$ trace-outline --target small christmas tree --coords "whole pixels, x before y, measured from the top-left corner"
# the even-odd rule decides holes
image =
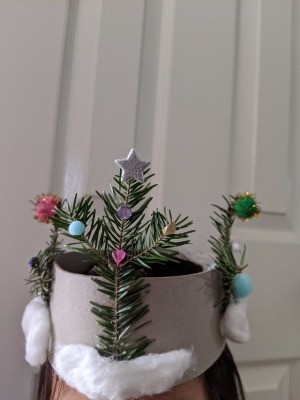
[[[104,213],[103,217],[97,217],[91,197],[78,200],[76,195],[73,202],[64,202],[63,206],[57,209],[51,220],[56,230],[74,240],[66,246],[70,249],[91,256],[95,263],[93,271],[97,277],[92,278],[98,286],[99,291],[107,295],[109,301],[105,304],[92,303],[92,312],[97,316],[99,325],[103,328],[98,338],[98,350],[100,355],[119,360],[128,360],[143,355],[146,349],[152,340],[146,337],[133,338],[133,334],[150,321],[142,320],[149,311],[148,305],[143,302],[148,286],[143,279],[146,270],[150,268],[152,264],[163,264],[170,261],[178,262],[176,248],[190,243],[189,234],[194,231],[189,228],[192,223],[187,217],[178,216],[174,219],[170,210],[166,209],[162,212],[158,210],[153,211],[149,220],[145,221],[145,213],[152,199],[149,195],[151,191],[156,185],[151,184],[151,178],[155,175],[150,173],[149,163],[139,160],[133,148],[126,159],[116,160],[117,165],[121,168],[120,173],[114,177],[110,193],[102,193],[96,192],[104,204]]]

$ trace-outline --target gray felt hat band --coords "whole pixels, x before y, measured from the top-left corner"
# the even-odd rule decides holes
[[[184,381],[202,373],[214,363],[223,351],[225,343],[224,338],[219,334],[220,310],[216,305],[221,295],[220,290],[221,286],[219,272],[210,268],[205,271],[187,275],[158,277],[146,277],[144,281],[150,284],[150,290],[144,300],[149,306],[150,310],[145,319],[152,321],[137,332],[139,336],[146,336],[151,339],[155,339],[147,349],[146,353],[162,353],[180,349],[193,349],[193,366],[184,376]],[[72,253],[68,253],[59,257],[54,266],[54,273],[53,292],[51,297],[50,308],[52,328],[52,346],[56,343],[65,345],[72,344],[83,344],[96,347],[97,341],[97,335],[101,332],[101,328],[96,321],[97,317],[90,312],[91,306],[90,301],[106,304],[108,298],[97,290],[97,286],[89,275],[83,275],[92,264],[83,261],[84,256]]]

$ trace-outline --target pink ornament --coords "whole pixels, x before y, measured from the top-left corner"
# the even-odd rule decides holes
[[[54,216],[56,211],[55,208],[60,206],[61,202],[60,198],[51,194],[42,194],[37,196],[34,203],[35,209],[34,218],[41,222],[45,223],[49,223],[49,218],[53,217]]]
[[[125,251],[123,249],[120,249],[116,250],[112,252],[112,256],[116,264],[119,265],[126,256],[127,255]]]

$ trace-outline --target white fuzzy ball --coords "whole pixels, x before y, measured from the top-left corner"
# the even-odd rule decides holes
[[[32,367],[40,367],[46,360],[50,334],[50,318],[49,309],[41,297],[36,297],[29,303],[25,309],[22,320],[22,328],[25,336],[26,344],[26,352],[25,359]]]
[[[235,252],[239,252],[241,251],[241,247],[239,243],[237,242],[233,242],[232,245],[232,251]]]
[[[250,330],[246,313],[247,307],[247,299],[239,299],[238,303],[233,302],[228,305],[222,318],[220,322],[220,332],[222,336],[234,342],[238,343],[242,343],[247,342],[250,338]]]

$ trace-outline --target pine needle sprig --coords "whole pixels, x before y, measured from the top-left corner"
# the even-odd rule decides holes
[[[177,219],[176,228],[176,232],[169,235],[166,228],[173,223],[171,211],[165,209],[163,214],[157,210],[152,213],[151,218],[148,225],[146,226],[145,233],[138,236],[134,244],[133,252],[123,265],[126,265],[132,263],[145,268],[151,268],[151,264],[156,263],[163,264],[168,261],[177,262],[176,256],[178,255],[177,247],[188,244],[190,243],[189,236],[195,230],[186,230],[192,223],[192,221],[188,221],[188,217],[181,220]]]
[[[143,305],[143,298],[148,292],[149,285],[144,283],[142,278],[144,274],[142,270],[130,267],[124,268],[118,268],[114,265],[109,265],[95,268],[95,272],[102,278],[94,278],[95,283],[99,286],[99,291],[107,295],[109,300],[107,304],[100,304],[93,302],[92,312],[99,318],[98,323],[103,329],[102,333],[98,336],[98,350],[101,355],[113,358],[117,360],[126,360],[134,358],[144,354],[144,351],[152,341],[146,337],[136,338],[132,335],[140,328],[151,321],[147,321],[137,324],[149,311],[148,305]]]
[[[162,213],[158,210],[152,212],[151,217],[147,222],[144,215],[153,197],[148,195],[156,185],[151,183],[150,179],[154,176],[148,168],[144,173],[144,183],[132,179],[122,182],[121,172],[113,177],[110,187],[110,193],[102,192],[96,192],[97,196],[101,199],[104,205],[104,212],[102,217],[98,218],[92,206],[93,202],[91,197],[79,200],[76,196],[72,204],[65,203],[52,219],[53,224],[64,235],[74,240],[66,246],[71,249],[92,256],[95,261],[94,273],[98,277],[92,278],[97,286],[99,291],[107,296],[107,301],[104,305],[93,301],[91,312],[95,314],[102,329],[98,337],[98,350],[101,355],[118,360],[128,360],[143,355],[152,340],[146,337],[139,337],[138,332],[140,328],[149,322],[146,317],[149,310],[148,304],[144,304],[144,299],[149,289],[149,285],[145,283],[144,278],[146,269],[151,268],[151,264],[163,264],[169,261],[176,261],[177,247],[190,243],[189,234],[195,232],[189,228],[193,221],[179,215],[174,221],[171,211],[166,209]],[[69,234],[69,226],[74,221],[79,221],[85,225],[85,231],[80,235],[76,236]],[[119,211],[123,206],[130,214],[129,218],[123,218]],[[122,260],[116,261],[113,254],[122,253]]]
[[[69,249],[83,254],[87,254],[93,257],[97,263],[101,263],[101,260],[107,263],[108,261],[107,252],[103,247],[103,243],[106,243],[107,236],[103,222],[103,218],[96,217],[96,210],[92,209],[93,205],[92,196],[78,200],[77,193],[71,205],[67,200],[63,203],[61,208],[57,209],[55,216],[51,220],[55,228],[58,229],[61,234],[69,238],[75,239],[76,241],[66,245]],[[75,236],[70,234],[68,230],[69,227],[72,222],[78,220],[88,227],[84,235]]]
[[[51,243],[47,243],[47,247],[43,250],[39,251],[36,257],[34,257],[30,260],[31,270],[29,277],[26,280],[26,284],[31,285],[29,293],[37,296],[41,296],[43,300],[47,303],[49,303],[51,292],[52,277],[53,263],[55,258],[60,254],[64,252],[61,247],[62,242],[58,240],[58,233],[55,229],[51,229],[50,242]]]
[[[224,294],[223,298],[221,299],[222,309],[224,312],[226,308],[231,301],[238,302],[234,288],[234,277],[242,272],[247,266],[245,263],[246,247],[245,245],[238,263],[233,253],[232,247],[231,234],[232,227],[237,217],[244,221],[256,216],[260,213],[260,209],[254,197],[251,193],[247,192],[245,193],[234,196],[230,195],[229,198],[223,197],[226,203],[227,207],[226,209],[215,204],[211,205],[215,208],[215,210],[210,218],[213,225],[219,233],[219,237],[210,236],[209,242],[212,250],[215,255],[216,268],[221,271],[223,284]]]

